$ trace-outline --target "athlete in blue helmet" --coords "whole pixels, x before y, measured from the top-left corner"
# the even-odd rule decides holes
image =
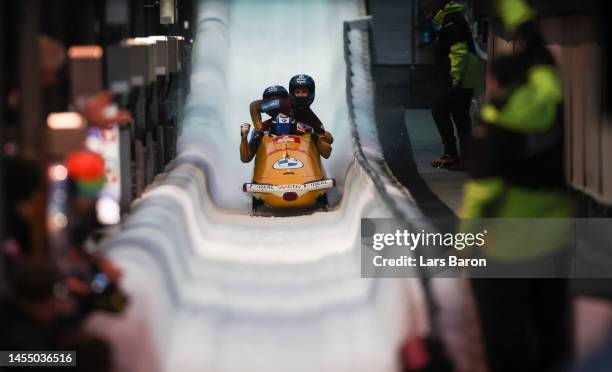
[[[313,128],[315,133],[330,144],[333,142],[333,138],[330,133],[325,131],[321,122],[311,109],[310,107],[314,100],[315,96],[315,83],[313,78],[305,74],[301,74],[291,77],[289,84],[289,96],[291,104],[293,116],[297,121],[304,123]]]
[[[289,99],[289,94],[284,87],[279,85],[274,85],[276,86],[271,86],[265,89],[262,95],[262,100],[272,99],[270,100],[279,99]],[[276,117],[280,113],[280,109],[272,109],[266,113],[272,118]],[[271,121],[271,118],[263,122],[263,127],[268,128]]]
[[[309,75],[301,74],[300,75],[296,75],[291,78],[289,84],[289,94],[292,106],[296,111],[306,111],[310,109],[310,105],[313,103],[315,96],[315,82]]]
[[[313,112],[310,107],[314,100],[315,96],[315,83],[312,77],[304,74],[300,74],[291,78],[289,85],[289,96],[291,101],[294,117],[298,121],[306,123],[317,123],[321,126],[315,126],[309,125],[314,128],[314,132],[321,137],[330,144],[334,141],[331,133],[325,131],[317,116]]]
[[[241,125],[241,135],[240,154],[242,162],[250,162],[255,155],[260,144],[264,132],[270,130],[272,120],[280,113],[280,109],[272,109],[265,112],[272,117],[271,118],[261,123],[261,128],[257,128],[252,132],[250,140],[247,143],[247,139],[251,124],[245,123]],[[277,85],[266,87],[262,95],[262,101],[286,100],[290,97],[287,91],[283,86]]]
[[[262,96],[263,99],[271,98],[276,97],[288,98],[289,96],[288,92],[287,91],[283,86],[279,85],[274,85],[266,88],[263,93]]]

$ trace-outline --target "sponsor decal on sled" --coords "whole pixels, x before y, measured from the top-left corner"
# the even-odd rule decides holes
[[[273,143],[276,144],[292,142],[295,143],[300,143],[301,141],[302,140],[298,137],[290,136],[282,136],[273,139]]]
[[[274,194],[281,197],[286,191],[293,191],[300,195],[304,194],[306,192],[331,188],[335,187],[335,179],[326,179],[302,184],[289,184],[279,185],[261,184],[245,183],[243,186],[243,191],[254,193],[267,193]]]
[[[302,168],[304,164],[300,161],[292,157],[286,157],[280,159],[274,163],[273,168],[279,170],[295,169]]]

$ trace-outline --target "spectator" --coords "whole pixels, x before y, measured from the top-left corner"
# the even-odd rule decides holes
[[[479,65],[471,32],[464,13],[465,6],[454,1],[442,0],[427,0],[424,5],[424,13],[430,20],[433,16],[433,22],[438,30],[435,42],[435,55],[437,68],[441,75],[442,84],[439,89],[439,93],[432,109],[432,115],[442,140],[444,148],[444,154],[438,159],[432,162],[432,167],[457,169],[461,168],[460,154],[457,149],[457,141],[453,127],[454,122],[461,152],[462,153],[471,130],[470,108],[474,90],[479,84],[480,78]]]
[[[482,125],[474,129],[473,138],[467,148],[465,166],[470,178],[465,185],[461,216],[465,218],[548,218],[560,221],[557,227],[562,227],[571,215],[571,202],[566,192],[563,170],[563,132],[561,84],[552,56],[545,47],[533,18],[533,12],[523,0],[502,0],[497,3],[506,28],[523,47],[512,56],[502,57],[493,62],[492,98],[483,108],[481,115]],[[473,279],[472,284],[481,320],[485,346],[491,371],[550,371],[558,369],[571,350],[570,307],[567,279]],[[563,257],[566,240],[562,230],[550,232],[536,240],[529,241],[529,236],[519,236],[500,229],[492,240],[496,243],[486,247],[487,266],[489,270],[509,270],[508,274],[527,268],[533,262],[556,261]]]
[[[5,196],[6,207],[3,211],[6,225],[5,235],[2,239],[2,257],[15,259],[31,253],[32,242],[30,221],[34,217],[35,209],[35,202],[33,198],[35,194],[42,186],[42,179],[38,165],[34,162],[17,157],[10,156],[3,159],[4,170],[2,179]]]
[[[27,259],[16,263],[15,267],[7,276],[9,287],[9,294],[0,307],[0,350],[51,350],[56,349],[58,340],[58,321],[60,316],[54,291],[55,286],[61,282],[61,276],[57,267],[48,259],[36,258],[38,259]]]
[[[120,272],[111,261],[104,257],[94,254],[88,248],[92,236],[101,226],[97,219],[96,210],[96,202],[98,193],[106,182],[104,160],[97,154],[86,151],[78,151],[69,155],[66,162],[69,174],[68,222],[69,246],[67,252],[67,276],[66,283],[71,293],[78,303],[77,321],[83,319],[93,311],[99,310],[117,313],[123,310],[126,303],[126,297],[119,287]]]

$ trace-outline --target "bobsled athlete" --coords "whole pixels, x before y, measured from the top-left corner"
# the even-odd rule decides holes
[[[262,100],[268,100],[281,99],[285,100],[289,99],[289,94],[283,86],[279,85],[275,85],[269,87],[265,89],[262,95]],[[274,118],[281,113],[280,109],[272,109],[266,113],[270,116],[270,118],[262,122],[262,131],[266,132],[270,130],[273,118]]]
[[[331,145],[334,140],[330,132],[325,130],[322,123],[310,107],[314,100],[315,96],[315,83],[313,78],[308,75],[302,74],[291,77],[289,84],[289,94],[291,105],[292,116],[298,121],[298,129],[299,123],[303,123],[312,128],[313,135],[313,139],[317,141],[318,148],[321,154],[324,158],[328,158],[331,152]]]
[[[270,86],[264,91],[262,99],[250,103],[250,112],[254,127],[250,142],[246,140],[251,125],[247,123],[241,125],[241,143],[240,150],[242,162],[249,162],[255,155],[261,141],[261,136],[266,132],[273,134],[297,134],[312,133],[313,140],[317,141],[317,146],[322,156],[326,158],[330,156],[333,136],[325,130],[320,120],[310,108],[315,96],[315,84],[313,78],[303,74],[292,77],[289,83],[289,93],[282,86]],[[279,114],[294,118],[297,122],[296,133],[275,133],[275,129],[270,125]],[[261,113],[269,114],[272,118],[262,122]]]
[[[251,161],[255,155],[261,142],[261,139],[265,132],[269,132],[271,127],[273,118],[280,114],[280,109],[272,109],[266,112],[271,118],[261,123],[260,130],[255,125],[255,130],[252,132],[250,140],[247,141],[248,134],[250,129],[250,123],[245,123],[241,125],[241,136],[240,153],[241,161],[246,163]],[[263,93],[261,102],[265,100],[288,100],[289,95],[286,89],[279,85],[266,87]],[[259,117],[261,120],[261,115]]]

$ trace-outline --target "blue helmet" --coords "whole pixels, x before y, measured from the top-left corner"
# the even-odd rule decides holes
[[[273,85],[275,86],[270,86],[265,89],[262,95],[262,98],[265,99],[272,97],[279,97],[288,98],[288,93],[286,89],[282,86],[278,85]]]
[[[301,75],[296,75],[291,78],[289,84],[289,95],[293,105],[297,108],[306,108],[310,106],[313,102],[315,97],[315,83],[313,78],[308,75],[300,74]],[[297,88],[307,88],[309,93],[307,97],[297,97],[293,94]]]

